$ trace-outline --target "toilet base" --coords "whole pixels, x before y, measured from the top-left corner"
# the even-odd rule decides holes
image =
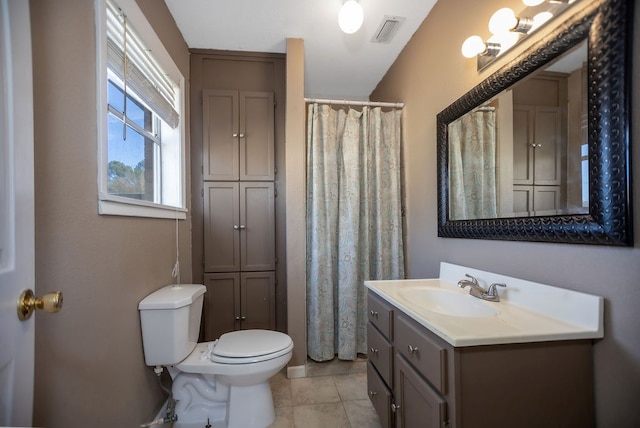
[[[173,396],[177,400],[176,411],[179,420],[172,427],[177,428],[204,428],[208,421],[214,428],[267,428],[275,419],[275,412],[269,380],[253,385],[227,385],[217,376],[181,372],[171,366],[170,370],[173,378]]]
[[[275,411],[269,382],[265,382],[254,385],[248,386],[231,386],[229,391],[230,393],[230,399],[228,404],[227,421],[227,428],[265,428],[271,424],[275,419]]]

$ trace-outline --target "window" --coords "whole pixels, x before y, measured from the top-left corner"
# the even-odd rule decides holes
[[[139,9],[134,0],[97,0],[99,106],[98,110],[99,136],[99,214],[170,218],[185,218],[185,177],[183,108],[184,79]]]

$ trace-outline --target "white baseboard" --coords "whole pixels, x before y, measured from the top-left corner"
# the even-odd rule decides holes
[[[302,378],[306,377],[306,365],[302,365],[298,366],[291,366],[287,367],[287,377],[290,378]]]

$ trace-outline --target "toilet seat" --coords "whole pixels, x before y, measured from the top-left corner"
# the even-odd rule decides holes
[[[209,357],[211,361],[226,364],[242,364],[258,362],[278,357],[290,351],[293,346],[292,340],[288,335],[276,331],[266,330],[241,330],[223,334],[214,344]]]

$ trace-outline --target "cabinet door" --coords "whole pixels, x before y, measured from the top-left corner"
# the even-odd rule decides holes
[[[204,335],[205,341],[211,341],[217,339],[224,333],[236,330],[240,328],[241,299],[240,292],[240,273],[214,273],[214,274],[204,274],[204,284],[207,290],[205,294],[204,309]]]
[[[515,105],[513,107],[513,181],[514,185],[533,185],[533,154],[534,124],[535,114],[534,107]]]
[[[378,415],[383,428],[388,428],[393,426],[392,413],[391,409],[392,401],[392,394],[382,378],[380,377],[373,364],[369,361],[367,365],[367,392],[374,407]]]
[[[240,92],[239,98],[240,104],[240,127],[239,131],[240,139],[240,180],[256,180],[273,181],[275,169],[274,136],[274,102],[273,93],[265,92]]]
[[[446,402],[406,361],[400,354],[396,354],[395,363],[396,370],[394,391],[396,408],[396,426],[407,428],[440,428],[444,423],[446,419]]]
[[[228,272],[240,270],[240,218],[239,183],[229,182],[209,182],[204,184],[204,272]]]
[[[561,113],[558,107],[537,107],[535,118],[535,130],[534,171],[534,184],[539,185],[560,185],[561,179],[562,146]]]
[[[239,96],[236,90],[205,90],[203,96],[203,180],[225,180],[229,181],[238,180],[240,176],[239,167]]]
[[[274,182],[240,182],[240,212],[241,266],[240,271],[266,271],[275,270],[275,227]]]
[[[241,273],[241,301],[240,316],[242,329],[275,329],[275,272],[249,272],[247,273]]]

